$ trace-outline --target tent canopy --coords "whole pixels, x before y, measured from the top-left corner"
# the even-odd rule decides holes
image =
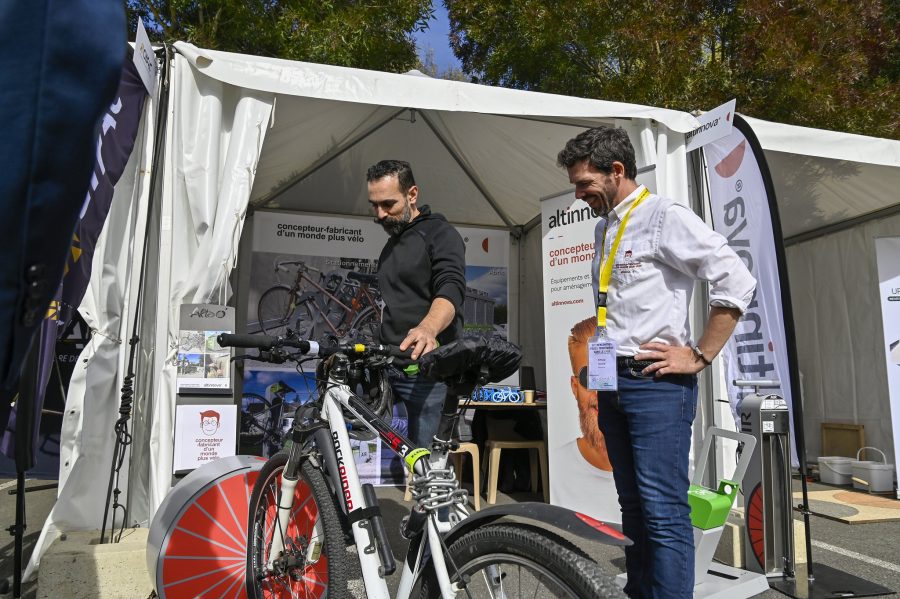
[[[663,124],[665,129],[682,133],[696,127],[696,119],[686,113],[650,107],[522,91],[428,78],[418,73],[394,74],[202,50],[181,42],[175,46],[201,74],[234,86],[275,95],[271,127],[260,157],[250,201],[253,207],[369,215],[364,174],[368,166],[386,157],[411,161],[424,202],[432,204],[454,223],[505,226],[524,225],[540,213],[539,198],[564,190],[568,185],[564,171],[555,166],[555,155],[566,141],[587,127],[627,120]],[[638,164],[656,164],[656,139],[638,151]]]
[[[900,141],[875,138],[845,133],[780,124],[747,117],[762,146],[771,172],[778,203],[784,238],[791,243],[828,233],[873,218],[886,216],[900,208]]]

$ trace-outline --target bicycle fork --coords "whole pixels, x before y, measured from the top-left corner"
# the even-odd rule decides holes
[[[288,528],[295,494],[295,490],[300,478],[300,460],[299,456],[300,450],[298,444],[292,444],[289,458],[283,473],[279,489],[277,521],[277,527],[273,534],[271,550],[265,568],[271,572],[274,568],[274,563],[285,551],[284,541]],[[294,471],[288,473],[289,468]]]

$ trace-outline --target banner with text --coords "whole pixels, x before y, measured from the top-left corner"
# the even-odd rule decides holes
[[[894,464],[900,463],[900,237],[875,238],[875,244],[883,327],[888,385],[895,453]],[[900,489],[896,497],[900,500]]]
[[[753,388],[733,386],[735,379],[777,379],[781,385],[778,391],[788,403],[793,420],[792,386],[784,307],[786,303],[781,282],[776,236],[780,234],[770,182],[767,186],[768,171],[763,154],[754,152],[755,136],[752,140],[742,129],[752,132],[743,120],[736,116],[734,128],[729,136],[705,145],[703,149],[706,158],[713,228],[728,240],[730,246],[744,262],[757,281],[756,295],[721,353],[725,363],[728,394],[737,426],[741,428],[739,413],[743,398],[754,392]],[[792,435],[792,454],[796,465],[796,449]]]
[[[376,281],[366,276],[377,273],[377,259],[388,238],[384,229],[370,218],[259,211],[253,215],[253,239],[247,313],[247,331],[281,334],[289,327],[306,338],[320,339],[324,336],[349,337],[377,340],[383,304]],[[467,335],[495,335],[506,338],[509,319],[509,235],[507,231],[473,227],[456,227],[466,245],[466,267],[465,330]],[[305,365],[305,373],[300,373],[291,365],[268,365],[256,363],[245,371],[243,418],[254,429],[253,418],[287,428],[295,408],[309,399],[316,390],[313,382],[314,364]],[[368,461],[366,468],[357,459],[363,481],[375,484],[393,484],[403,480],[402,465],[392,452],[359,447],[354,440],[354,449]],[[261,447],[247,447],[243,453],[269,453],[278,449],[263,439],[244,435],[261,443]],[[405,433],[406,428],[405,411],[395,407],[393,425]],[[379,467],[374,469],[372,460],[379,461]],[[272,413],[277,411],[284,416],[276,418]],[[517,376],[505,382],[515,384]]]
[[[551,503],[582,512],[603,521],[618,523],[622,521],[616,490],[603,439],[598,427],[596,393],[582,386],[578,372],[587,366],[587,341],[596,331],[596,313],[592,296],[591,263],[594,256],[594,228],[599,217],[583,201],[576,200],[572,191],[542,201],[542,259],[544,291],[545,345],[548,407],[548,433]]]

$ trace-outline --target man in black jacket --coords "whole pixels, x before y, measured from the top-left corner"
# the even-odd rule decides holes
[[[465,296],[465,246],[459,233],[439,214],[432,214],[428,206],[417,207],[418,191],[410,165],[404,161],[384,160],[369,168],[367,174],[369,200],[378,223],[391,235],[380,255],[378,274],[380,291],[385,304],[380,333],[381,343],[399,346],[402,351],[411,348],[413,359],[461,335],[463,327],[462,309]],[[428,447],[437,430],[446,387],[434,381],[393,368],[389,372],[391,386],[396,397],[405,403],[409,419],[409,433],[412,441],[419,447]]]

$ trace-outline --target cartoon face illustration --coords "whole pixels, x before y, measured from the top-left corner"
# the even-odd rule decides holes
[[[204,434],[208,436],[214,435],[218,430],[220,422],[220,414],[213,410],[207,410],[200,413],[201,421],[201,429]]]

